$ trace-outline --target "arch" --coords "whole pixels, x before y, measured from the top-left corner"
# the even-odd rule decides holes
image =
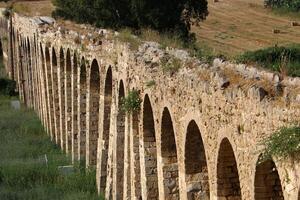
[[[54,112],[55,130],[55,139],[57,144],[61,144],[60,138],[61,140],[60,133],[60,111],[59,100],[60,102],[59,94],[58,75],[57,58],[56,53],[54,47],[52,49],[52,73],[51,71],[52,77],[52,81],[53,99]]]
[[[255,176],[254,189],[255,187],[255,200],[265,200],[267,199],[282,200],[284,199],[283,194],[281,183],[278,172],[274,163],[273,160],[269,159],[260,163],[258,162],[257,161]]]
[[[2,66],[0,68],[0,75],[4,75],[6,73],[5,70],[5,66],[6,68],[3,57],[3,52],[2,39],[0,39],[0,61]]]
[[[165,107],[162,114],[161,129],[161,147],[162,161],[164,184],[164,189],[165,199],[179,199],[179,183],[177,155],[177,151],[174,131],[172,119],[169,110]]]
[[[65,100],[64,98],[65,106],[65,111],[64,109],[65,116],[65,120],[66,144],[66,152],[68,153],[71,151],[72,147],[72,136],[71,138],[72,130],[72,92],[71,94],[72,88],[72,69],[71,58],[70,49],[67,49],[66,60],[65,72],[64,76],[65,84],[64,82],[65,88]]]
[[[133,142],[132,146],[133,150],[133,154],[132,156],[134,159],[134,164],[133,162],[134,167],[131,168],[134,170],[134,190],[135,198],[138,199],[142,199],[141,188],[141,178],[140,159],[140,149],[139,151],[140,144],[140,140],[139,121],[139,112],[133,112],[132,115],[132,129],[133,133],[132,134]],[[131,177],[128,177],[128,181],[132,180],[131,179]],[[128,155],[130,156],[130,151],[129,149]],[[129,193],[131,189],[129,186]],[[130,142],[130,137],[128,139]],[[130,182],[128,183],[130,187]]]
[[[78,64],[77,55],[78,54],[74,53],[73,58],[73,66],[71,74],[72,74],[72,80],[71,84],[72,84],[71,94],[72,98],[73,98],[71,102],[72,106],[72,133],[71,131],[72,137],[72,159],[73,161],[77,159],[78,159],[78,117],[78,79]]]
[[[192,200],[197,199],[205,199],[203,200],[209,199],[210,194],[209,193],[209,188],[208,171],[205,150],[203,142],[200,131],[198,126],[193,119],[188,125],[187,130],[185,146],[185,169],[186,177],[187,193],[188,199]]]
[[[90,73],[89,92],[89,115],[88,113],[89,119],[89,131],[87,131],[87,146],[86,144],[87,151],[86,149],[87,154],[86,159],[87,157],[87,165],[96,165],[97,155],[97,142],[99,135],[99,128],[98,124],[99,120],[99,112],[100,90],[100,72],[98,63],[96,59],[95,58],[92,62]]]
[[[117,186],[116,191],[117,199],[123,199],[123,189],[124,171],[124,153],[125,129],[125,113],[123,109],[121,108],[122,102],[122,100],[125,96],[125,90],[124,85],[122,79],[119,84],[118,101],[118,105],[117,124],[117,160],[116,158],[117,166]]]
[[[104,142],[104,146],[102,151],[101,170],[101,175],[100,180],[102,184],[100,189],[103,193],[104,192],[106,187],[107,169],[107,164],[109,148],[109,142],[110,122],[111,111],[112,95],[112,71],[111,67],[109,67],[106,74],[104,96],[104,107],[103,126],[103,134],[102,139]]]
[[[62,150],[66,150],[66,138],[65,121],[66,123],[65,114],[65,72],[65,62],[64,51],[62,47],[60,49],[59,60],[60,64],[58,70],[59,68],[58,77],[59,77],[58,80],[59,99],[59,103],[60,123],[60,127],[61,139],[60,137],[61,144],[60,142]]]
[[[45,105],[43,105],[43,108],[45,108],[45,113],[46,123],[47,121],[46,127],[49,135],[50,125],[50,111],[48,109],[48,92],[47,88],[46,73],[47,70],[46,65],[44,54],[42,47],[43,46],[40,46],[41,64],[41,65],[42,83],[38,84],[40,85],[39,89],[40,93],[42,91],[44,91],[44,98],[43,100]],[[40,89],[43,87],[44,87],[44,90]]]
[[[224,138],[221,143],[220,146],[218,154],[217,169],[217,194],[219,198],[225,197],[228,198],[238,199],[242,199],[238,172],[237,165],[232,147],[228,139]]]
[[[80,160],[81,160],[85,159],[86,153],[86,104],[87,87],[86,74],[86,68],[85,59],[84,56],[81,60],[80,67],[80,71],[78,75],[78,81],[79,85],[78,90],[78,130],[79,134],[78,145],[78,155]]]
[[[153,199],[153,200],[158,198],[158,187],[157,166],[157,158],[156,141],[155,132],[154,121],[153,112],[149,97],[147,94],[144,99],[143,112],[143,139],[145,151],[145,165],[146,175],[147,195],[147,199]]]
[[[54,114],[53,91],[52,84],[52,80],[51,76],[52,76],[50,56],[49,49],[47,46],[45,49],[45,59],[46,63],[45,67],[44,65],[45,69],[46,87],[47,88],[45,88],[48,94],[47,98],[49,114],[49,119],[50,129],[49,129],[52,141],[54,138],[55,140],[55,125]]]
[[[298,200],[300,200],[300,189],[299,187],[298,196]]]
[[[26,64],[27,72],[27,82],[28,96],[27,94],[28,100],[28,106],[31,107],[32,107],[33,103],[33,93],[32,74],[32,70],[31,53],[31,47],[30,43],[29,38],[27,38],[25,39],[26,47],[27,47],[25,52],[26,52],[25,62],[27,65]]]

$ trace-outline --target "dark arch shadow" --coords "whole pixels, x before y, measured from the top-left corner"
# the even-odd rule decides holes
[[[72,142],[72,123],[71,125],[72,119],[72,94],[72,71],[71,56],[70,49],[67,49],[66,60],[65,72],[64,76],[65,94],[65,99],[62,100],[65,102],[65,111],[64,109],[65,117],[65,123],[66,141],[66,151],[68,154],[71,150]]]
[[[116,195],[117,193],[117,199],[123,199],[123,190],[124,170],[124,153],[125,151],[124,147],[125,139],[125,113],[123,109],[121,107],[123,98],[125,98],[125,90],[124,85],[122,79],[119,84],[118,101],[118,106],[117,125],[117,190]]]
[[[217,192],[218,198],[231,198],[237,200],[242,199],[241,195],[241,191],[237,165],[232,147],[228,139],[224,138],[221,143],[220,146],[218,154],[217,173]]]
[[[86,58],[82,57],[80,65],[80,69],[78,79],[79,77],[78,83],[79,81],[78,96],[78,125],[79,139],[78,150],[79,160],[83,161],[84,162],[85,161],[86,153],[86,111],[87,113],[86,106],[87,84],[87,73],[86,68],[85,59]]]
[[[154,122],[153,112],[150,100],[148,95],[146,94],[144,99],[143,112],[143,136],[145,152],[145,167],[146,175],[147,195],[147,199],[158,199],[159,194],[158,193],[158,187],[157,166],[157,156],[155,131]]]
[[[55,136],[56,142],[57,144],[61,144],[60,125],[60,113],[59,96],[59,92],[58,87],[59,89],[58,80],[58,73],[57,58],[56,53],[54,47],[52,49],[52,71],[51,73],[52,77],[52,81],[53,101],[54,112],[55,118],[54,116],[55,124]]]
[[[107,71],[105,80],[104,101],[104,106],[103,127],[103,134],[102,138],[104,142],[104,147],[102,151],[101,170],[101,175],[100,179],[101,183],[101,189],[100,187],[101,192],[104,192],[106,188],[106,184],[108,168],[107,164],[108,159],[109,145],[110,122],[111,113],[112,93],[112,69],[110,66]]]
[[[263,200],[267,199],[282,200],[284,199],[283,194],[280,178],[274,162],[271,160],[272,159],[261,162],[258,161],[256,166],[255,179],[254,185],[255,189],[255,200]]]
[[[205,150],[203,142],[200,131],[198,126],[193,119],[189,124],[187,128],[186,140],[185,145],[185,171],[186,175],[187,195],[189,200],[194,200],[199,199],[208,200],[210,196],[209,189],[209,181],[207,164]]]
[[[60,92],[59,104],[60,120],[60,124],[61,142],[61,146],[64,151],[66,151],[67,147],[66,137],[67,137],[65,126],[66,125],[65,110],[65,57],[63,48],[61,46],[60,50],[59,61],[60,64],[58,68],[59,70],[58,76],[59,78],[59,85],[58,85]]]
[[[88,138],[87,153],[88,153],[87,158],[87,165],[96,165],[97,151],[97,142],[99,135],[98,123],[99,121],[99,112],[100,90],[100,72],[98,63],[96,59],[95,58],[92,62],[90,74],[89,93],[89,120],[89,131],[87,134]]]
[[[177,154],[177,150],[174,130],[171,115],[167,107],[165,107],[162,114],[161,129],[161,148],[163,167],[162,165],[163,170],[164,184],[164,189],[165,199],[179,199],[179,185]]]

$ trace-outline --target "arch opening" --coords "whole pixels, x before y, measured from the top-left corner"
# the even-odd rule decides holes
[[[257,163],[256,167],[255,180],[255,185],[254,183],[255,189],[255,199],[258,200],[268,200],[266,199],[282,200],[284,199],[282,189],[281,183],[278,172],[276,168],[275,163],[271,160],[267,160],[261,163]]]
[[[219,151],[218,155],[217,172],[217,194],[219,198],[225,197],[225,198],[242,199],[238,172],[237,167],[237,165],[232,147],[228,139],[226,138],[222,140]]]
[[[65,84],[65,100],[64,98],[65,106],[65,119],[66,127],[65,125],[66,135],[66,152],[68,153],[71,151],[72,147],[72,103],[71,104],[72,100],[72,71],[71,56],[69,48],[67,51],[66,58],[66,62],[65,75],[64,79],[65,81],[64,86]]]
[[[116,190],[117,199],[123,199],[123,189],[124,171],[124,152],[125,130],[125,113],[123,109],[121,108],[122,102],[122,100],[125,96],[125,91],[123,81],[121,80],[119,85],[118,100],[118,106],[117,125],[117,160],[116,158],[117,164],[117,192]]]
[[[149,97],[150,96],[146,95],[144,100],[143,113],[143,136],[145,152],[145,167],[146,175],[147,195],[147,199],[153,199],[153,200],[158,198],[158,187],[157,166],[157,156],[156,143],[155,130],[154,123],[153,112]]]
[[[86,153],[86,111],[87,113],[86,106],[87,84],[86,75],[86,69],[85,60],[83,57],[81,60],[80,67],[80,71],[78,75],[79,81],[78,79],[79,84],[78,93],[78,130],[79,134],[78,155],[80,160],[81,160],[85,159]]]
[[[61,142],[61,146],[64,151],[66,150],[67,143],[66,142],[66,132],[65,127],[66,123],[65,112],[65,61],[64,52],[63,48],[60,48],[60,55],[59,60],[60,64],[58,70],[59,68],[58,76],[58,80],[59,98],[59,104],[60,110],[59,108],[60,116],[60,124]]]
[[[112,93],[112,71],[111,67],[109,67],[106,74],[104,96],[104,108],[103,127],[103,134],[102,138],[104,142],[104,146],[102,149],[101,171],[101,175],[100,179],[101,185],[101,191],[104,192],[106,188],[106,183],[108,168],[107,164],[108,159],[109,145],[110,122],[111,113]]]
[[[32,109],[33,105],[33,95],[34,97],[33,90],[34,87],[33,82],[33,73],[31,57],[31,45],[28,37],[26,40],[27,46],[26,53],[27,73],[28,77],[27,75],[28,94],[28,104]]]
[[[162,116],[161,129],[161,148],[163,168],[163,175],[164,179],[163,181],[164,185],[164,189],[165,199],[179,199],[179,187],[178,172],[177,151],[175,137],[175,136],[172,119],[169,111],[168,108],[164,108]]]
[[[46,91],[48,92],[47,101],[48,101],[49,119],[51,139],[55,139],[55,129],[54,112],[53,98],[52,100],[53,96],[52,80],[51,76],[52,72],[51,71],[51,65],[49,49],[47,46],[45,50],[46,63],[45,67],[46,87]]]
[[[55,136],[56,142],[57,144],[61,144],[60,129],[60,107],[59,103],[60,99],[59,94],[59,86],[58,82],[59,78],[58,75],[57,58],[56,53],[54,48],[52,48],[52,84],[53,96],[54,112],[55,118],[54,116],[55,124]]]
[[[97,142],[99,135],[98,123],[99,121],[99,112],[100,90],[100,73],[99,66],[97,60],[94,59],[91,66],[90,80],[89,87],[90,85],[89,94],[89,130],[87,133],[88,138],[87,143],[88,141],[87,150],[87,164],[90,165],[96,165],[97,153]]]
[[[133,152],[134,164],[133,162],[134,168],[133,166],[134,172],[134,187],[135,191],[134,192],[136,199],[142,199],[141,188],[141,177],[140,158],[140,149],[139,151],[140,144],[140,140],[139,121],[139,113],[137,112],[133,112],[132,115],[132,119],[133,143]]]
[[[208,200],[210,195],[209,192],[209,183],[207,163],[206,159],[205,150],[203,142],[199,128],[194,120],[189,123],[187,130],[185,146],[185,169],[186,177],[187,195],[189,200],[193,200],[200,199]]]
[[[46,104],[42,106],[45,110],[44,109],[47,125],[46,123],[46,127],[49,135],[50,125],[50,111],[48,109],[48,92],[47,88],[46,73],[47,69],[44,55],[43,51],[42,46],[40,46],[41,64],[41,70],[42,78],[42,82],[39,83],[39,92],[43,91],[42,90],[41,88],[43,87],[45,89],[44,92],[44,99],[42,99],[43,103],[45,103]],[[38,74],[35,75],[38,77]],[[36,73],[38,73],[37,71]]]
[[[71,80],[72,87],[71,92],[72,99],[73,98],[71,102],[72,110],[72,133],[71,131],[72,139],[72,159],[73,161],[77,159],[78,159],[78,81],[78,64],[77,57],[76,53],[74,53],[73,58],[73,67],[71,70]]]

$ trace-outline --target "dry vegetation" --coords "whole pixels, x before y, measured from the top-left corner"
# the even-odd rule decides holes
[[[300,21],[300,18],[296,18],[295,16],[282,16],[276,15],[263,7],[263,0],[222,0],[214,3],[213,0],[209,0],[209,15],[207,20],[200,24],[200,28],[193,28],[193,31],[196,32],[198,38],[201,42],[214,49],[215,53],[221,53],[229,56],[233,56],[247,50],[255,50],[266,47],[272,46],[276,44],[300,43],[300,26],[291,27],[291,21]],[[273,31],[275,29],[281,30],[279,34],[274,34]]]
[[[51,14],[54,9],[54,7],[50,0],[14,0],[13,3],[13,9],[14,11],[25,15],[32,16],[51,16]],[[0,7],[5,7],[12,3],[7,3],[1,2],[0,5]]]

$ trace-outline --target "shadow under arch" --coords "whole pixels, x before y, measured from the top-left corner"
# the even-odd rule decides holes
[[[198,126],[193,119],[188,125],[187,129],[185,147],[185,167],[187,191],[187,195],[189,200],[194,200],[199,199],[208,200],[210,197],[209,182],[207,162],[206,157],[205,150],[203,142],[200,131]]]
[[[92,166],[96,165],[97,153],[97,142],[99,135],[99,112],[100,90],[100,71],[98,63],[96,59],[95,58],[92,62],[90,73],[89,92],[89,132],[87,132],[87,143],[88,141],[87,150],[87,165],[91,165]]]
[[[117,186],[116,193],[117,199],[123,199],[123,191],[124,171],[124,156],[125,148],[124,150],[125,136],[125,112],[123,108],[122,110],[122,101],[125,97],[125,88],[122,80],[121,79],[119,84],[118,91],[118,104],[117,125],[117,147],[116,153],[117,151],[117,183],[116,181]]]
[[[81,59],[78,75],[78,102],[78,159],[84,162],[86,154],[86,114],[87,110],[86,106],[87,86],[87,75],[85,59],[83,56]]]
[[[100,191],[104,193],[106,188],[106,183],[108,172],[108,161],[109,143],[110,125],[112,97],[112,67],[110,66],[107,70],[105,79],[104,94],[104,105],[103,126],[103,132],[102,139],[104,142],[104,146],[102,149],[102,154],[101,152],[102,157],[101,162],[101,172],[100,183],[101,181],[100,187]],[[111,196],[111,190],[109,195]]]
[[[65,92],[64,90],[65,95],[65,99],[61,100],[64,102],[65,102],[65,110],[63,111],[65,114],[65,125],[66,139],[65,137],[66,143],[66,151],[67,153],[71,152],[72,140],[72,94],[72,65],[70,49],[67,49],[66,60],[65,71],[64,78]]]
[[[52,83],[53,99],[54,115],[55,115],[54,119],[55,127],[55,139],[57,144],[61,144],[60,125],[60,115],[59,94],[58,75],[57,57],[56,54],[55,49],[56,48],[52,47],[52,73],[51,71],[52,77]]]
[[[172,118],[168,108],[166,107],[165,107],[162,114],[161,125],[161,143],[162,165],[163,172],[164,194],[166,199],[179,199],[179,181],[178,170],[177,149],[175,135]]]
[[[66,151],[67,147],[66,138],[67,136],[65,126],[66,121],[65,114],[65,59],[64,50],[61,46],[59,56],[59,65],[58,70],[59,68],[58,76],[59,80],[58,81],[58,87],[60,95],[59,102],[60,121],[60,126],[61,142],[61,146],[64,151]]]
[[[217,170],[217,192],[218,198],[231,198],[237,200],[242,199],[241,192],[239,177],[236,160],[235,157],[233,149],[228,139],[224,138],[221,143],[219,149],[218,153]]]
[[[146,94],[144,99],[143,110],[143,137],[145,157],[145,165],[146,179],[147,195],[147,199],[158,199],[159,194],[158,193],[158,186],[157,165],[157,155],[155,131],[153,112],[150,100],[148,94]]]
[[[257,162],[256,167],[254,183],[255,193],[255,200],[263,200],[267,199],[282,200],[284,199],[283,194],[280,178],[274,162],[272,159],[264,160],[265,161],[260,161],[261,157],[262,156],[260,156]]]
[[[71,102],[72,112],[72,130],[71,134],[72,140],[71,138],[72,146],[71,144],[72,152],[72,161],[74,161],[78,159],[78,137],[79,133],[78,128],[78,118],[79,120],[78,113],[78,104],[79,106],[78,99],[78,79],[79,81],[78,74],[78,58],[76,52],[74,52],[73,57],[73,67],[71,70],[71,88],[71,94],[72,98],[73,98]]]

